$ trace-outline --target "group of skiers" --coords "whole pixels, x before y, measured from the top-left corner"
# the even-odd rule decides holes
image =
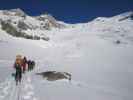
[[[23,57],[21,55],[17,55],[16,58],[14,65],[14,67],[16,71],[14,75],[15,77],[16,84],[17,86],[18,82],[21,82],[22,77],[22,73],[25,73],[27,69],[28,72],[29,71],[33,70],[33,69],[35,66],[35,62],[30,60],[26,60],[28,59],[25,57],[21,58]]]

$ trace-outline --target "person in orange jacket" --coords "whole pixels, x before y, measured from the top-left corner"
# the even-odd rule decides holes
[[[21,55],[17,55],[16,58],[14,65],[15,71],[16,69],[15,78],[16,84],[17,86],[19,81],[21,84],[22,75],[22,68],[21,63],[22,65],[22,60]]]

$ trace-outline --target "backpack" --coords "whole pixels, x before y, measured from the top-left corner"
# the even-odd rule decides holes
[[[16,70],[17,71],[21,71],[21,65],[16,63],[15,63],[14,67]]]

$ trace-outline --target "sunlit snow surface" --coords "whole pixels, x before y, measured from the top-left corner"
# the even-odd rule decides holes
[[[14,38],[8,35],[1,30],[0,33],[0,100],[18,100],[18,94],[20,99],[21,100],[133,100],[133,82],[132,78],[133,74],[133,43],[132,39],[133,33],[133,29],[131,29],[132,23],[127,21],[120,24],[117,23],[107,24],[101,22],[93,21],[86,24],[78,24],[73,28],[68,28],[61,30],[56,29],[51,31],[46,31],[50,38],[50,41],[46,41],[40,40],[39,41],[33,40],[28,40],[20,38]],[[13,77],[11,77],[11,73],[14,72],[13,65],[16,54],[21,54],[26,56],[30,59],[36,60],[36,67],[34,71],[27,73],[23,76],[23,80],[20,86],[16,87]],[[34,74],[38,72],[48,71],[53,70],[71,73],[72,77],[71,82],[66,80],[62,80],[51,82],[45,80],[41,77]],[[120,33],[126,35],[123,37],[115,30],[119,27],[123,27],[121,28],[127,31],[124,31],[120,29]],[[116,44],[115,42],[117,39],[121,40],[121,44]],[[111,23],[111,21],[108,22]]]

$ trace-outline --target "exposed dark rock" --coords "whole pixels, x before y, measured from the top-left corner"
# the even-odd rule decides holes
[[[31,29],[27,24],[22,21],[19,21],[17,25],[19,29],[24,30]]]
[[[7,22],[1,21],[2,29],[11,35],[17,37],[22,37],[26,36],[26,34],[17,30],[14,26]]]
[[[44,76],[42,77],[45,78],[49,81],[54,81],[58,80],[65,79],[71,80],[71,74],[67,73],[68,72],[64,72],[50,71],[45,71],[47,72],[35,73],[38,75]]]
[[[49,37],[43,37],[40,39],[47,41],[51,40],[50,39]]]
[[[115,40],[117,41],[114,43],[119,44],[122,42],[120,40]]]
[[[49,40],[49,37],[42,37],[35,35],[34,36],[30,35],[27,34],[21,31],[22,30],[27,30],[25,29],[29,28],[25,23],[21,22],[19,22],[18,26],[19,30],[10,23],[10,19],[9,21],[2,21],[1,19],[0,23],[1,21],[2,30],[6,31],[7,33],[13,36],[18,37],[27,38],[25,39],[39,40],[41,39],[47,41]]]
[[[46,37],[42,37],[42,38],[38,36],[34,35],[36,36],[29,35],[21,31],[16,29],[13,25],[7,22],[1,21],[2,29],[8,33],[9,34],[16,37],[22,37],[28,39],[38,40],[42,39],[46,41],[50,40],[49,39],[48,37],[44,38]],[[22,28],[26,28],[26,26],[23,27],[23,24],[21,28],[24,27]]]

